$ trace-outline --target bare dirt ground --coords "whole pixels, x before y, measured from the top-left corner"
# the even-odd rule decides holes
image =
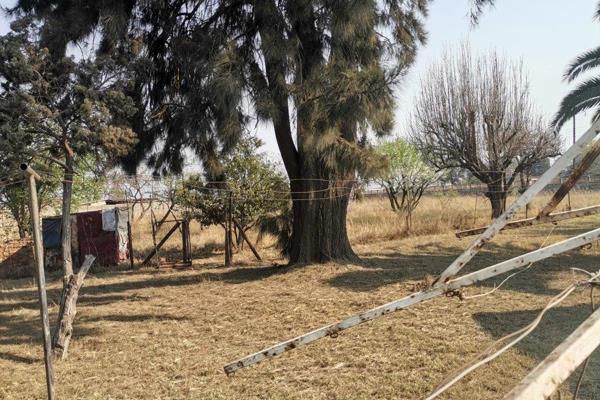
[[[569,268],[600,269],[599,244],[539,263],[512,279],[492,295],[462,302],[456,298],[438,298],[342,332],[337,339],[327,338],[241,371],[228,378],[221,369],[225,363],[346,316],[409,294],[425,274],[438,274],[467,246],[470,239],[457,240],[450,233],[374,242],[363,241],[354,247],[365,262],[360,265],[323,265],[290,269],[251,261],[250,254],[236,255],[237,264],[231,268],[221,268],[222,254],[202,259],[190,270],[93,270],[82,289],[69,359],[55,364],[58,399],[401,399],[423,398],[439,381],[498,338],[529,323],[550,298],[578,278]],[[36,289],[31,279],[0,281],[0,399],[42,399],[45,395],[44,371]],[[462,399],[501,399],[521,378],[590,314],[589,290],[576,292],[556,309],[549,312],[533,334],[516,347],[462,381],[443,398]],[[539,226],[501,234],[468,268],[482,267],[539,247],[552,228]],[[600,218],[593,217],[560,224],[548,238],[548,244],[598,226]],[[596,399],[600,390],[600,357],[593,358],[583,382],[581,399]],[[58,307],[59,280],[54,278],[50,285],[52,322]],[[468,295],[488,290],[504,277],[464,291]],[[574,390],[574,377],[561,388],[562,399]],[[272,261],[276,256],[263,250]]]

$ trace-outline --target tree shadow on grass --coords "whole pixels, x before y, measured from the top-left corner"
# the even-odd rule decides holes
[[[146,314],[124,315],[107,314],[96,317],[86,317],[85,312],[85,307],[109,304],[116,302],[147,301],[149,297],[134,291],[150,288],[181,287],[192,285],[208,281],[223,281],[234,284],[263,279],[275,274],[284,272],[285,268],[277,266],[269,267],[227,269],[216,273],[204,271],[194,274],[185,274],[153,275],[147,279],[96,284],[91,280],[84,284],[78,300],[79,312],[75,322],[74,338],[100,334],[97,327],[90,327],[88,323],[107,321],[128,323],[132,322],[157,321],[183,321],[189,319],[184,316],[165,314]],[[6,290],[4,294],[4,302],[0,302],[0,346],[29,344],[37,346],[42,344],[41,335],[41,325],[38,317],[31,318],[31,313],[13,315],[9,314],[18,309],[38,310],[37,290],[32,288],[28,290],[19,289],[14,291]],[[60,297],[60,290],[55,288],[48,291],[49,304],[52,312],[56,312],[56,308]],[[21,356],[0,351],[0,358],[17,361]],[[51,314],[51,325],[55,323]],[[23,358],[22,362],[30,361]]]
[[[197,273],[178,274],[172,271],[168,274],[152,274],[152,270],[145,273],[152,275],[146,279],[129,280],[107,283],[94,283],[94,279],[85,281],[78,300],[78,304],[97,305],[120,301],[145,301],[147,297],[135,293],[119,295],[119,293],[143,289],[188,286],[209,281],[222,281],[227,283],[236,284],[265,279],[273,275],[288,272],[290,268],[275,265],[267,267],[249,267],[229,268],[218,272],[202,270]],[[34,287],[27,290],[22,289],[14,291],[8,290],[3,291],[5,299],[10,299],[10,303],[0,303],[0,314],[20,308],[33,309],[38,309],[37,291]],[[53,288],[47,291],[48,300],[49,304],[58,304],[60,297],[61,289]],[[97,275],[99,277],[115,275],[109,272]]]
[[[42,361],[42,359],[40,358],[26,357],[6,352],[0,352],[0,360],[3,360],[17,363],[28,364],[32,364],[37,363]]]
[[[362,269],[346,272],[327,280],[326,283],[334,287],[358,291],[371,291],[387,285],[408,282],[422,281],[426,275],[436,276],[449,266],[464,249],[456,246],[445,246],[438,244],[430,244],[419,254],[406,255],[399,252],[367,253],[362,254],[363,258]],[[537,262],[532,268],[517,275],[508,282],[506,286],[513,290],[537,294],[555,294],[559,291],[547,285],[557,271],[567,271],[572,267],[589,269],[590,264],[595,264],[597,256],[583,253],[578,250],[575,250]],[[533,249],[521,247],[518,241],[500,244],[489,244],[461,271],[459,275],[475,271],[526,253]],[[513,271],[479,283],[478,286],[494,287]]]
[[[191,319],[185,316],[181,316],[166,314],[140,314],[118,315],[110,315],[105,315],[93,317],[86,317],[80,318],[80,322],[84,323],[97,322],[122,322],[126,323],[133,322],[160,321],[187,321]]]
[[[534,358],[538,364],[587,318],[591,312],[590,305],[581,304],[576,306],[566,307],[558,307],[547,312],[539,326],[525,339],[516,345],[516,349]],[[531,322],[541,310],[519,310],[508,312],[487,312],[477,313],[472,316],[479,325],[497,339],[517,330]],[[590,363],[587,368],[579,398],[588,400],[597,399],[600,392],[600,352],[597,351],[592,357]],[[581,370],[581,366],[573,373],[568,381],[568,387],[573,393]]]
[[[42,347],[42,331],[40,319],[37,316],[32,319],[30,314],[26,315],[4,315],[0,314],[0,346],[25,345],[38,347]],[[152,321],[164,321],[173,322],[190,320],[187,316],[182,316],[166,314],[143,314],[123,315],[107,314],[100,316],[89,317],[82,312],[76,318],[74,326],[73,340],[77,340],[83,337],[99,335],[102,322],[117,322],[130,323]],[[28,357],[4,351],[0,351],[0,359],[14,362],[30,364],[40,361],[40,359]],[[107,296],[113,301],[127,300],[127,296]],[[38,308],[37,301],[31,301],[27,303],[27,308]],[[79,305],[91,305],[84,296],[81,297]],[[51,330],[56,322],[51,314]],[[100,323],[98,326],[90,326],[94,323]],[[19,304],[20,308],[24,304]]]
[[[3,328],[0,332],[0,346],[5,345],[16,345],[29,344],[33,346],[42,346],[42,329],[41,322],[38,316],[30,320],[29,316],[20,316],[4,316],[0,317],[0,324]],[[74,338],[78,337],[91,336],[97,335],[99,332],[97,328],[91,328],[83,325],[77,326],[77,318],[73,335]],[[51,317],[51,330],[55,321],[53,321]]]

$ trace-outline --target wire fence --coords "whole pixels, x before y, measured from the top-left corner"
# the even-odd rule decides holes
[[[370,187],[368,182],[354,179],[331,181],[316,178],[302,180],[311,184],[312,190],[271,190],[269,197],[255,191],[234,190],[227,188],[223,182],[205,182],[197,189],[203,196],[224,201],[231,199],[235,205],[255,200],[259,197],[266,202],[287,201],[312,201],[333,200],[348,197],[352,208],[360,207],[361,199],[381,198],[380,202],[367,204],[362,207],[374,215],[367,217],[349,214],[351,230],[357,231],[355,220],[366,226],[358,237],[359,242],[370,236],[377,236],[377,229],[382,231],[381,237],[391,237],[393,232],[387,232],[380,226],[381,218],[388,218],[392,215],[386,197],[385,189]],[[112,174],[102,178],[103,194],[98,200],[80,204],[73,212],[97,210],[112,205],[121,205],[129,208],[133,224],[154,212],[162,218],[170,207],[180,216],[187,211],[184,206],[176,204],[175,193],[186,177],[180,176],[157,177],[150,174],[127,175],[123,174]],[[423,199],[425,210],[420,211],[418,206],[415,218],[422,219],[421,225],[444,224],[440,229],[428,226],[411,233],[416,235],[474,228],[487,224],[490,219],[490,207],[486,195],[489,191],[486,185],[473,183],[445,184],[437,183],[427,189]],[[571,191],[574,208],[600,204],[600,177],[584,176]],[[15,218],[8,209],[0,207],[0,232],[5,243],[21,239]],[[0,188],[27,184],[17,172],[0,178]],[[556,178],[540,196],[547,197],[563,183],[566,178]],[[56,172],[38,169],[42,179],[61,179]],[[523,190],[515,184],[508,193],[507,205]],[[42,216],[60,215],[59,202],[53,208],[47,208],[42,211]],[[534,217],[535,208],[528,216],[526,208],[515,218]],[[434,210],[427,210],[427,201],[438,201]],[[571,197],[564,200],[561,207],[571,209]],[[445,218],[437,215],[451,212],[457,215]],[[530,229],[526,231],[529,236],[537,235],[536,231]],[[436,213],[436,220],[431,219],[431,213]],[[575,228],[565,226],[561,231]]]
[[[203,182],[202,186],[194,189],[201,195],[220,199],[231,199],[237,203],[259,199],[265,201],[290,201],[294,202],[305,201],[321,201],[334,200],[348,197],[351,202],[364,198],[387,197],[386,189],[358,179],[338,180],[332,181],[316,178],[299,179],[299,181],[309,182],[313,188],[304,190],[269,190],[269,196],[254,191],[248,192],[227,188],[224,182]],[[81,204],[82,211],[112,203],[129,204],[134,211],[146,212],[154,204],[173,203],[176,188],[180,186],[186,177],[180,176],[159,177],[149,174],[127,175],[123,173],[104,177],[104,187],[103,198]],[[438,182],[425,189],[424,196],[459,196],[463,195],[483,197],[495,192],[482,183],[442,183]],[[5,239],[14,239],[18,234],[16,223],[9,210],[0,203],[0,232]],[[591,192],[600,191],[600,176],[584,176],[572,189],[571,193]],[[3,188],[26,184],[25,180],[21,179],[22,175],[16,173],[0,178],[0,192]],[[557,178],[544,189],[546,193],[556,191],[566,178]],[[516,184],[506,191],[507,196],[514,196],[524,191],[522,186]],[[39,174],[44,178],[57,179],[56,172],[39,169]],[[43,214],[56,213],[60,210],[43,210]],[[528,184],[536,182],[534,177]],[[482,198],[481,206],[486,201]]]

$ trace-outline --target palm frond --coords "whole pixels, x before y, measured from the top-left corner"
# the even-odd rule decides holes
[[[593,68],[600,66],[600,46],[594,49],[586,52],[576,58],[569,66],[566,72],[565,71],[564,79],[570,82],[577,78],[581,74]]]
[[[565,122],[580,112],[596,107],[600,106],[600,77],[596,77],[586,81],[579,86],[565,97],[561,103],[559,110],[551,123],[556,129],[560,129]],[[597,112],[594,117],[596,119]]]

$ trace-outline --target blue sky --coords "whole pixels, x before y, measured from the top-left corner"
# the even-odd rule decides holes
[[[477,27],[472,27],[468,18],[469,0],[435,0],[430,6],[430,14],[426,21],[429,38],[427,45],[420,50],[416,62],[397,91],[398,104],[394,134],[403,135],[403,125],[410,112],[419,83],[419,78],[431,64],[440,58],[445,48],[458,45],[465,41],[469,41],[474,52],[486,52],[494,48],[507,58],[522,61],[529,74],[532,99],[549,120],[556,111],[561,100],[574,86],[563,83],[562,76],[567,65],[579,54],[598,45],[600,41],[600,22],[593,19],[594,10],[598,0],[497,0],[495,6],[486,10]],[[272,128],[261,124],[258,129],[258,135],[266,142],[265,150],[275,158],[279,158]],[[580,115],[577,119],[577,131],[579,136],[589,125],[590,115]],[[561,133],[570,141],[571,124],[567,124]],[[3,18],[0,22],[0,33],[6,32],[9,26]],[[7,6],[14,4],[14,0],[0,0],[0,4]]]
[[[563,82],[562,77],[567,66],[576,56],[584,51],[596,46],[600,43],[600,22],[593,19],[595,7],[597,0],[497,0],[495,6],[486,10],[478,26],[472,27],[467,16],[469,0],[438,0],[432,3],[426,26],[429,32],[429,41],[419,54],[416,62],[397,94],[398,101],[396,133],[401,134],[403,122],[409,114],[419,83],[419,78],[431,64],[440,58],[445,48],[459,45],[464,41],[469,41],[474,52],[481,53],[494,49],[507,58],[517,61],[521,59],[529,74],[532,99],[546,117],[551,118],[556,111],[561,100],[574,86]],[[577,132],[582,134],[589,124],[589,116],[581,115],[577,120]],[[572,124],[568,124],[562,134],[570,134]]]
[[[579,54],[600,44],[600,22],[593,19],[595,8],[598,0],[497,0],[495,6],[487,9],[476,27],[472,27],[468,16],[470,0],[435,0],[430,7],[430,14],[426,21],[429,38],[427,45],[419,50],[417,60],[396,92],[397,100],[395,135],[403,135],[405,122],[410,113],[419,84],[419,78],[431,64],[439,60],[445,49],[469,41],[474,52],[483,53],[494,49],[507,58],[522,61],[529,74],[532,99],[544,116],[549,120],[557,110],[561,100],[574,86],[563,82],[562,77],[567,65]],[[279,159],[277,147],[271,126],[260,126],[258,134],[266,143],[265,147],[268,153]],[[578,136],[588,128],[591,114],[577,116],[576,123]],[[572,125],[568,122],[560,133],[571,144]]]

